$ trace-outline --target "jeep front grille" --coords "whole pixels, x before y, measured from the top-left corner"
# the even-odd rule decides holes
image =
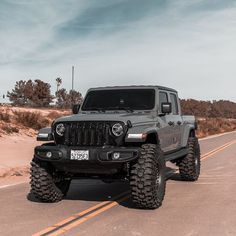
[[[118,137],[118,138],[114,136],[111,132],[111,128],[115,123],[119,123],[123,125],[124,129],[126,128],[122,122],[118,122],[110,121],[112,122],[102,121],[83,121],[81,122],[62,122],[65,126],[65,131],[63,136],[61,137],[56,134],[55,129],[54,130],[54,136],[56,144],[58,144],[70,146],[103,146],[108,145],[119,146],[123,140],[124,136]],[[126,133],[125,131],[124,134]]]

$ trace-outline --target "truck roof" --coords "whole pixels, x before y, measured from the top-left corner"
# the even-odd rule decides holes
[[[100,87],[90,88],[89,91],[92,90],[102,90],[119,89],[140,89],[144,88],[149,89],[147,88],[152,89],[156,89],[169,91],[178,93],[177,92],[177,91],[171,88],[166,87],[162,86],[152,85],[131,85],[129,86],[112,86]]]

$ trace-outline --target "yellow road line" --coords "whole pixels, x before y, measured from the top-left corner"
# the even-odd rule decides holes
[[[204,160],[212,156],[221,151],[222,151],[232,145],[236,143],[236,140],[232,141],[221,146],[207,153],[202,156],[201,155],[201,160]]]
[[[129,191],[122,193],[117,196],[113,198],[109,201],[105,201],[87,209],[83,211],[73,215],[56,224],[45,229],[37,233],[33,234],[33,236],[40,236],[44,235],[51,236],[57,236],[63,234],[68,231],[75,227],[104,212],[116,206],[121,202],[129,198],[129,194],[128,196]],[[204,160],[210,157],[234,144],[236,144],[236,140],[234,140],[223,145],[201,156],[201,160]]]
[[[64,233],[70,226],[75,225],[79,225],[75,222],[77,222],[80,224],[85,221],[86,221],[91,218],[90,215],[94,215],[94,216],[101,213],[106,210],[110,209],[110,208],[115,206],[129,197],[129,195],[130,191],[126,191],[112,198],[108,201],[105,201],[87,209],[83,211],[73,215],[56,224],[45,229],[32,235],[32,236],[53,235],[58,235]]]
[[[55,232],[47,235],[50,236],[57,236],[62,234],[83,223],[96,216],[118,205],[119,203],[124,201],[129,198],[129,195],[125,196],[126,197],[121,198],[115,202],[111,202],[111,203],[105,206],[100,209],[97,210],[82,218],[76,221],[61,228]]]

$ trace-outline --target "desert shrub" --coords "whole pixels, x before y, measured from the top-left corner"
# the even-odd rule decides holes
[[[214,101],[200,101],[192,99],[181,99],[181,109],[183,114],[194,115],[200,117],[217,118],[221,118],[236,119],[236,103],[229,101],[224,100]]]
[[[236,120],[219,118],[208,118],[204,119],[198,120],[198,132],[197,130],[198,137],[203,137],[220,133],[232,131],[236,130]]]
[[[52,120],[54,120],[64,115],[62,115],[62,114],[56,111],[51,111],[53,112],[48,113],[47,117]]]
[[[53,111],[49,113],[48,113],[47,117],[52,120],[54,120],[60,117],[65,116],[71,115],[71,111],[65,111],[61,112],[63,111],[56,112],[58,111]]]
[[[10,113],[9,115],[8,111],[0,111],[0,120],[1,120],[8,123],[10,122]]]
[[[8,124],[5,124],[1,126],[1,128],[5,133],[10,134],[15,133],[19,133],[19,129],[15,127]]]
[[[14,112],[16,122],[20,125],[22,125],[28,128],[31,128],[37,130],[44,127],[48,126],[50,123],[49,119],[45,118],[41,113],[37,112],[19,111],[14,111],[13,114]]]
[[[67,110],[63,112],[63,114],[62,112],[63,116],[67,116],[72,115],[72,111],[71,110]]]

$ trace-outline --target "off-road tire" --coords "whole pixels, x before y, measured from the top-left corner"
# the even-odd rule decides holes
[[[200,149],[198,139],[195,137],[189,137],[188,142],[188,154],[182,158],[177,161],[177,165],[179,166],[179,171],[181,179],[185,181],[196,181],[198,178],[200,174],[200,168],[201,164],[200,155]]]
[[[161,206],[164,198],[166,185],[165,172],[165,161],[161,150],[159,145],[151,144],[142,144],[141,154],[137,162],[131,166],[130,180],[131,192],[132,199],[135,204],[138,208],[149,209],[155,209]]]
[[[32,161],[31,164],[31,179],[30,183],[31,187],[31,193],[39,200],[43,202],[56,202],[60,201],[67,192],[69,188],[70,184],[70,180],[59,181],[57,180],[55,181],[47,169],[41,166],[39,165],[41,164],[34,162],[36,161]]]

